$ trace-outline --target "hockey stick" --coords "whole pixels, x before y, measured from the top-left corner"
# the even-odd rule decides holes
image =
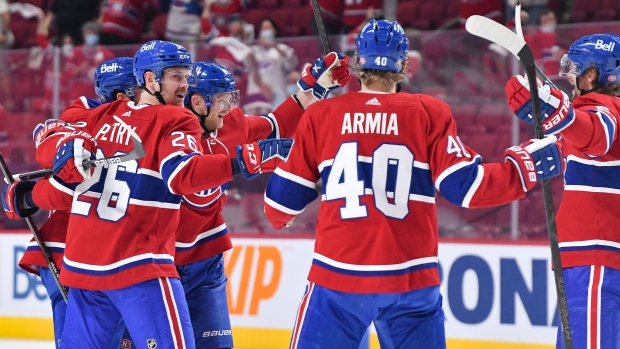
[[[326,33],[320,8],[317,0],[311,0],[311,3],[313,12],[317,26],[317,28],[320,38],[324,54],[327,55],[331,50],[329,41]]]
[[[135,131],[119,118],[117,116],[113,116],[128,132],[130,136],[130,139],[133,145],[133,150],[129,153],[122,155],[114,156],[102,159],[84,160],[82,164],[85,170],[94,167],[106,167],[110,165],[138,159],[144,157],[145,151],[141,139],[135,132]],[[13,181],[22,180],[30,180],[39,178],[52,176],[54,174],[52,169],[45,169],[13,175]]]
[[[521,19],[521,0],[518,0],[515,9],[515,25],[516,33],[519,38],[525,42],[522,28]],[[551,85],[554,89],[558,89],[556,85],[545,75],[537,65],[535,65],[536,73],[538,77],[546,82]]]
[[[33,221],[32,217],[29,216],[24,218],[33,235],[36,242],[43,254],[45,259],[48,264],[49,268],[52,272],[52,276],[66,304],[68,300],[66,288],[60,283],[59,278],[59,270],[54,262],[48,249],[44,242],[41,238],[38,229]],[[13,176],[12,176],[5,160],[0,152],[0,165],[6,181],[8,181],[9,184],[14,182]]]
[[[540,139],[544,137],[540,104],[533,53],[528,45],[513,32],[504,26],[488,18],[476,15],[469,18],[466,23],[466,30],[475,35],[496,43],[507,49],[520,59],[525,68],[530,88],[536,138]],[[573,349],[565,287],[562,269],[555,218],[555,213],[551,189],[550,179],[542,180],[542,187],[552,260],[554,267],[554,274],[560,317],[562,334],[564,342],[564,348]]]

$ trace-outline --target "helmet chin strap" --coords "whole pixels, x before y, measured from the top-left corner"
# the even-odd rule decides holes
[[[146,84],[142,84],[144,85],[140,87],[149,94],[155,97],[161,104],[165,105],[167,104],[164,99],[161,95],[161,92],[160,92],[163,88],[162,84],[159,81],[160,91],[151,92],[146,86]]]
[[[206,126],[205,125],[205,121],[206,119],[209,115],[211,110],[210,106],[207,106],[207,113],[205,114],[201,114],[196,111],[190,103],[188,106],[189,110],[194,114],[199,117],[200,123],[201,128],[204,130],[203,137],[207,138],[210,133],[214,131],[215,130],[208,130]]]

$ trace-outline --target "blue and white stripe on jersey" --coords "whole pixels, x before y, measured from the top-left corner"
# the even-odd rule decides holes
[[[265,203],[285,213],[295,215],[301,213],[308,204],[317,198],[318,194],[316,188],[316,184],[301,177],[285,171],[277,167],[270,179],[265,194]]]
[[[100,100],[88,98],[84,96],[80,96],[79,99],[82,103],[85,109],[93,109],[103,104]]]
[[[444,170],[437,178],[435,182],[436,187],[448,201],[456,205],[464,207],[468,207],[484,176],[484,169],[480,164],[482,159],[478,154],[470,161],[466,161],[460,162]]]
[[[603,127],[605,131],[606,141],[606,147],[604,152],[600,154],[588,154],[591,156],[601,156],[607,153],[611,147],[615,136],[616,130],[616,123],[614,117],[602,111],[598,110],[585,110],[588,112],[596,114]]]
[[[560,242],[559,247],[561,252],[577,251],[598,250],[606,250],[615,252],[620,253],[620,243],[613,241],[596,239],[594,240],[573,241],[565,242]]]
[[[435,203],[433,183],[429,164],[416,161],[414,161],[411,173],[409,196],[409,200],[430,203]],[[358,156],[358,180],[364,181],[364,191],[365,195],[374,195],[373,188],[373,168],[372,157]],[[396,187],[398,171],[398,161],[393,164],[391,162],[387,167],[387,172],[385,175],[385,190],[388,198],[393,198]],[[334,160],[330,159],[322,162],[318,167],[323,183],[327,183],[331,171]],[[326,200],[325,194],[321,199]]]
[[[138,173],[134,173],[127,171],[117,171],[115,179],[121,181],[126,182],[130,189],[129,200],[130,205],[144,206],[177,209],[180,207],[181,197],[170,192],[162,180],[162,176],[157,172],[146,169],[138,169]],[[86,192],[77,194],[93,197],[100,198],[105,184],[105,181],[99,181],[91,186]],[[108,168],[101,168],[102,173],[101,177],[106,179]]]
[[[175,248],[177,252],[189,250],[197,246],[207,242],[215,239],[226,234],[228,231],[227,227],[225,223],[224,223],[219,226],[204,232],[200,233],[195,239],[195,240],[189,243],[179,242],[177,241],[175,244]]]
[[[161,161],[160,167],[160,171],[163,180],[166,184],[170,192],[176,194],[170,185],[175,176],[184,168],[193,156],[200,155],[199,153],[195,152],[188,154],[181,151],[171,154]]]
[[[58,177],[54,175],[54,176],[50,177],[49,181],[52,186],[56,189],[69,195],[73,196],[75,192],[75,188],[77,187],[79,183],[72,183],[70,184],[63,181]]]
[[[279,139],[281,137],[279,128],[277,120],[275,116],[271,113],[264,115],[260,115],[258,116],[266,119],[270,122],[272,127],[272,131],[268,137],[265,138],[277,138]]]
[[[609,193],[614,194],[620,194],[620,181],[617,180],[620,178],[620,161],[598,161],[594,159],[586,159],[580,158],[574,155],[567,156],[567,165],[565,175],[565,190],[589,192]]]
[[[65,243],[61,242],[44,241],[44,243],[50,253],[62,253],[64,254],[65,247]],[[39,251],[41,250],[37,242],[35,241],[31,241],[27,246],[26,251]]]
[[[174,264],[174,257],[167,254],[161,254],[145,253],[140,255],[134,256],[106,265],[96,265],[76,262],[68,259],[66,255],[63,258],[63,269],[66,269],[76,273],[98,276],[103,276],[115,274],[131,268],[146,264]]]
[[[336,273],[353,276],[393,276],[407,274],[419,270],[431,268],[437,268],[438,264],[438,257],[427,257],[410,260],[402,263],[381,265],[363,265],[351,264],[339,262],[315,252],[313,258],[313,264],[323,267]]]

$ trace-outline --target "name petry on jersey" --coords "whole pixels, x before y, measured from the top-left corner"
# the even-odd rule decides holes
[[[227,183],[215,188],[192,194],[183,196],[179,226],[177,234],[175,265],[183,265],[201,261],[233,248],[222,213],[225,204],[227,200],[226,191]],[[303,112],[297,103],[289,96],[273,113],[267,115],[253,116],[244,115],[240,108],[236,108],[224,117],[224,126],[206,138],[202,138],[202,146],[205,154],[222,154],[232,157],[236,157],[236,146],[267,138],[286,138],[291,137]]]
[[[567,157],[567,165],[565,173],[565,191],[557,214],[557,227],[563,268],[589,265],[605,266],[620,270],[620,236],[617,231],[620,224],[620,151],[620,141],[618,137],[618,119],[620,115],[620,99],[596,93],[589,93],[576,99],[573,103],[575,114],[575,121],[560,133],[564,139],[564,151]]]
[[[215,187],[232,179],[231,158],[221,155],[202,156],[200,141],[201,129],[195,117],[188,111],[182,108],[168,105],[138,105],[130,101],[115,101],[101,106],[91,113],[85,123],[84,129],[96,139],[98,144],[97,159],[129,152],[132,148],[128,131],[112,117],[117,115],[132,128],[142,140],[146,153],[145,158],[97,168],[91,178],[72,189],[70,185],[57,188],[52,185],[37,184],[33,191],[33,199],[38,206],[47,209],[69,209],[71,213],[62,268],[61,281],[66,286],[94,290],[119,289],[147,280],[163,277],[178,277],[174,263],[175,232],[178,224],[181,195]],[[50,201],[54,190],[72,198],[71,207],[62,206],[65,200]]]
[[[356,293],[376,293],[403,292],[439,284],[437,251],[438,239],[435,199],[435,188],[454,205],[473,208],[504,204],[526,196],[518,170],[512,163],[483,164],[481,157],[461,142],[457,134],[457,128],[448,105],[434,97],[404,93],[385,94],[381,93],[355,92],[319,102],[309,107],[300,122],[295,137],[295,142],[288,159],[269,180],[265,195],[265,210],[268,220],[278,229],[286,225],[312,201],[318,197],[316,183],[322,179],[322,200],[317,218],[315,251],[308,280],[333,290]]]

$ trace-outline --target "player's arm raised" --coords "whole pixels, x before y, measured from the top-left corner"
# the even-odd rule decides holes
[[[269,138],[291,138],[303,113],[311,104],[328,96],[331,91],[346,86],[350,79],[349,58],[341,53],[331,52],[327,55],[319,58],[311,65],[305,67],[298,82],[300,89],[298,93],[290,96],[271,113],[248,119],[249,126],[248,131],[248,142]],[[269,122],[265,124],[265,119]]]
[[[594,157],[605,155],[617,137],[618,121],[619,115],[597,102],[596,97],[583,96],[580,103],[576,107],[572,105],[568,96],[562,91],[553,88],[547,84],[539,86],[538,90],[541,102],[541,108],[543,120],[543,129],[546,135],[561,133],[565,141],[570,143],[580,151]],[[522,120],[531,124],[533,124],[531,98],[527,78],[517,75],[512,77],[507,83],[505,92],[511,109],[516,116]]]
[[[275,170],[268,182],[265,193],[265,215],[274,228],[281,229],[291,222],[297,215],[301,213],[308,204],[317,198],[316,183],[320,177],[316,160],[315,148],[311,143],[315,133],[309,117],[303,117],[295,134],[295,146],[293,146],[289,156],[295,156],[296,161],[287,161]]]
[[[420,99],[429,116],[436,119],[430,132],[431,152],[431,169],[435,186],[447,200],[458,206],[474,208],[502,205],[521,198],[540,180],[561,174],[564,162],[560,143],[554,138],[529,141],[520,146],[515,146],[505,150],[505,163],[482,163],[482,157],[463,144],[457,135],[456,126],[448,105],[432,97],[425,97]]]

